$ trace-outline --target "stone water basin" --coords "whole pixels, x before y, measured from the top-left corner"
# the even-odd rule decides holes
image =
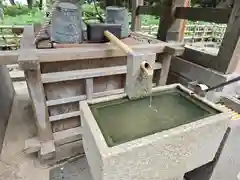
[[[83,128],[83,144],[86,155],[94,180],[143,180],[147,179],[168,180],[182,180],[185,173],[209,162],[213,160],[219,146],[230,121],[230,115],[226,113],[210,102],[195,95],[189,95],[190,91],[177,83],[172,85],[158,87],[153,89],[152,98],[148,97],[135,100],[129,100],[126,94],[105,97],[89,101],[80,102],[80,109]]]

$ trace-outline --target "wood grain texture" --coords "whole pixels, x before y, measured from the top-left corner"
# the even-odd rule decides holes
[[[219,49],[219,52],[217,57],[218,61],[214,63],[216,64],[215,65],[220,72],[226,73],[230,73],[234,71],[239,59],[237,58],[231,58],[233,57],[240,53],[239,50],[235,51],[236,48],[239,41],[240,31],[240,1],[235,1],[233,8],[227,27],[222,43]]]
[[[25,75],[28,87],[29,93],[31,98],[34,111],[36,116],[36,120],[38,131],[39,139],[43,142],[51,140],[53,135],[52,136],[51,126],[49,120],[48,112],[46,104],[43,86],[41,80],[40,66],[38,69],[33,71],[25,71]]]
[[[202,21],[218,23],[223,23],[223,24],[227,23],[231,14],[232,9],[230,8],[209,8],[203,7],[205,8],[197,7],[176,7],[175,17],[179,19],[185,19],[193,21]]]
[[[81,139],[82,138],[82,134],[83,130],[82,127],[77,127],[75,128],[70,129],[66,130],[62,130],[64,131],[54,133],[54,139],[55,143],[57,146],[62,145],[67,143],[76,141]]]
[[[162,16],[165,9],[164,9],[165,7],[161,5],[150,6],[142,5],[144,6],[139,6],[137,10],[137,14],[144,14],[156,16]]]
[[[20,69],[25,70],[34,70],[38,68],[39,59],[37,56],[35,50],[34,52],[35,47],[32,41],[35,38],[34,27],[33,25],[28,25],[24,27],[23,38],[22,36],[21,42],[20,49],[21,47],[20,56],[19,54],[18,62]],[[31,51],[29,53],[29,49],[33,51]]]
[[[87,79],[86,80],[86,93],[87,99],[90,99],[90,101],[93,97],[93,90],[94,92],[93,87],[93,78],[89,78]]]
[[[163,6],[165,6],[164,10],[160,19],[159,20],[159,26],[157,35],[157,39],[158,39],[162,41],[166,41],[167,39],[167,35],[168,31],[171,27],[173,24],[175,20],[175,16],[174,15],[175,13],[174,8],[175,0],[168,0],[163,3]]]
[[[21,45],[20,54],[18,59],[18,63],[21,69],[23,69],[25,74],[27,84],[30,97],[31,97],[33,109],[35,114],[38,134],[38,136],[41,146],[39,153],[40,160],[43,161],[50,158],[54,157],[55,153],[55,145],[53,139],[53,134],[50,123],[49,119],[48,110],[46,105],[46,101],[41,76],[39,59],[36,53],[35,48],[33,44],[34,36],[35,38],[34,27],[31,25],[24,28],[23,38],[21,40]],[[30,53],[29,50],[33,50]]]
[[[193,47],[189,46],[185,46],[185,50],[182,56],[182,58],[193,63],[195,63],[202,66],[209,68],[215,69],[216,71],[215,63],[212,61],[218,61],[217,59],[217,55],[216,53],[212,53],[203,51],[200,51],[200,49],[197,49]]]
[[[44,84],[47,83],[51,83],[64,81],[71,80],[86,79],[90,78],[107,76],[114,75],[122,74],[126,74],[127,70],[127,67],[125,66],[117,66],[115,67],[110,67],[100,68],[81,70],[67,71],[50,73],[46,73],[42,74],[42,81]],[[154,65],[154,69],[159,69],[161,68],[161,64],[157,63],[159,64]]]
[[[83,47],[75,48],[71,48],[49,49],[28,49],[27,53],[31,53],[34,51],[37,55],[38,56],[41,63],[46,62],[50,62],[71,61],[82,60],[99,58],[116,57],[123,57],[126,55],[121,50],[111,44],[107,43],[105,44],[82,44]],[[163,42],[159,41],[156,43],[157,40],[155,40],[154,44],[150,44],[146,43],[142,44],[142,42],[134,43],[133,44],[131,39],[130,43],[126,43],[137,53],[161,53],[163,52],[166,45],[170,45]],[[20,51],[16,50],[18,51],[5,52],[5,51],[0,52],[0,64],[13,64],[18,62],[18,56],[20,55]],[[128,40],[123,40],[125,43],[129,41],[129,37]]]
[[[171,58],[171,55],[167,54],[163,54],[165,55],[162,55],[162,66],[163,68],[161,70],[160,77],[158,82],[156,82],[157,84],[157,86],[161,86],[166,85],[167,80],[170,68],[171,60],[172,56]]]
[[[133,32],[138,31],[142,30],[141,29],[141,19],[138,12],[138,8],[143,5],[144,1],[142,0],[133,0],[132,3],[132,20],[131,29]]]

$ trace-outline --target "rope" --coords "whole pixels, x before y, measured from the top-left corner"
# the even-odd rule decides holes
[[[36,42],[44,36],[46,35],[46,31],[49,29],[50,23],[51,20],[53,16],[56,11],[57,7],[60,3],[61,0],[56,0],[52,6],[51,10],[48,17],[46,18],[45,22],[40,30],[36,36],[35,41],[34,39],[34,44],[36,44]]]

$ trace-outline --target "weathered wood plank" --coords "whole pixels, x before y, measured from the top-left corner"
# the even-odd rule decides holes
[[[45,50],[41,49],[37,50],[40,61],[41,62],[49,62],[60,61],[77,60],[81,60],[99,58],[113,57],[117,57],[126,56],[126,55],[123,51],[116,47],[112,45],[106,44],[101,44],[101,45],[97,47],[93,47],[93,49],[90,45],[88,48],[62,48],[61,50],[57,49],[51,49]],[[130,46],[137,54],[137,52],[146,53],[161,53],[164,51],[166,44],[165,42],[160,42],[162,43],[154,44],[134,45]]]
[[[42,74],[42,82],[45,83],[50,83],[64,81],[68,80],[85,79],[90,78],[107,76],[114,75],[122,74],[126,74],[127,70],[127,67],[125,66],[116,66],[114,67],[109,67],[101,68],[89,69],[81,70],[65,71],[61,72],[47,73]],[[160,63],[156,63],[154,67],[154,69],[159,69],[161,68],[161,64]]]
[[[18,62],[20,69],[25,70],[34,70],[38,68],[39,64],[39,59],[37,56],[35,51],[34,50],[35,48],[32,42],[31,41],[35,38],[34,29],[33,25],[29,25],[24,28],[23,36],[21,40],[21,44],[20,47],[21,49],[20,54],[18,60]],[[34,51],[30,51],[29,53],[29,49]]]
[[[19,50],[15,50],[17,51],[0,51],[0,65],[4,65],[13,64],[19,63],[16,61],[18,61],[18,57],[20,53],[19,54]]]
[[[162,54],[162,67],[159,79],[159,81],[155,83],[157,83],[157,86],[161,86],[166,85],[167,80],[170,67],[171,61],[172,56],[168,54],[164,54],[163,56]]]
[[[48,62],[69,61],[81,60],[98,58],[117,57],[121,57],[126,56],[124,52],[117,48],[112,45],[106,44],[100,44],[102,45],[96,44],[95,45],[89,44],[85,44],[83,47],[79,48],[72,48],[50,49],[33,49],[35,50],[28,49],[27,53],[31,53],[33,51],[36,53],[39,58],[39,62]],[[139,52],[144,53],[160,53],[164,52],[165,48],[168,45],[175,46],[181,46],[181,43],[177,44],[178,43],[172,44],[168,44],[164,42],[159,41],[158,43],[154,44],[132,45],[129,46],[137,53]],[[20,55],[20,51],[18,50],[16,51],[0,51],[0,65],[2,65],[13,64],[18,63],[18,56]]]
[[[174,17],[174,21],[170,27],[167,33],[167,41],[175,41],[179,42],[181,40],[180,37],[181,32],[181,28],[182,22],[185,20],[175,18],[174,15],[175,11],[175,7],[180,7],[185,6],[185,4],[186,0],[175,0],[175,1],[172,7],[172,14],[170,14]]]
[[[18,60],[19,65],[24,71],[30,97],[31,97],[33,109],[35,114],[38,134],[38,137],[41,144],[41,148],[39,152],[39,156],[42,161],[50,158],[54,157],[55,153],[55,146],[53,140],[53,135],[50,122],[49,123],[49,118],[44,91],[43,84],[42,84],[40,68],[39,59],[34,50],[33,40],[35,36],[34,31],[34,26],[25,26],[23,37],[21,41],[21,47],[20,54]],[[29,52],[28,49],[32,49],[34,51]]]
[[[50,83],[64,81],[69,80],[84,79],[89,78],[106,76],[113,75],[122,74],[126,73],[126,66],[118,66],[114,67],[99,68],[91,69],[80,70],[66,71],[60,72],[48,73],[42,74],[42,79],[43,83]]]
[[[227,80],[227,76],[211,69],[205,68],[201,66],[182,59],[182,58],[177,57],[173,57],[172,59],[171,66],[171,71],[180,75],[185,78],[190,80],[191,81],[197,81],[201,83],[205,84],[210,87],[221,83],[226,81]]]
[[[57,105],[70,103],[72,102],[76,102],[84,100],[86,100],[87,96],[86,98],[86,95],[80,95],[82,96],[77,96],[65,98],[63,98],[55,100],[50,100],[46,102],[48,107]]]
[[[219,23],[223,23],[223,24],[227,23],[231,14],[232,9],[230,8],[213,8],[189,7],[176,7],[175,16],[176,18],[181,19],[185,19],[195,21],[202,21]]]
[[[164,11],[164,8],[166,8],[160,5],[152,6],[153,7],[144,5],[142,6],[138,6],[137,10],[137,14],[146,14],[156,16],[162,16]]]
[[[141,20],[139,15],[137,11],[138,7],[142,5],[143,5],[143,0],[135,0],[133,1],[132,2],[132,24],[131,29],[133,32],[138,31],[142,30],[141,29]]]
[[[193,47],[189,46],[185,46],[185,50],[182,56],[184,60],[186,60],[208,68],[216,69],[214,61],[218,61],[217,57],[217,53],[213,52],[212,53],[210,52],[201,51],[201,49],[197,49]]]
[[[47,160],[52,159],[55,155],[56,151],[55,147],[54,140],[50,140],[48,141],[47,141],[43,143],[41,143],[41,148],[38,154],[41,162],[44,163],[46,159]]]
[[[83,131],[82,127],[71,128],[73,129],[64,130],[59,132],[55,132],[53,135],[54,139],[54,142],[56,146],[60,146],[68,143],[77,141],[81,139],[82,137],[82,131]],[[35,137],[27,140],[26,139],[25,146],[24,152],[27,154],[35,153],[41,149],[41,144],[38,138],[39,137]]]
[[[35,138],[27,139],[25,142],[24,152],[27,154],[29,154],[34,153],[40,150],[41,149],[41,145],[40,141],[38,137],[33,137]]]
[[[237,56],[237,53],[239,56],[239,51],[234,52],[236,48],[239,41],[240,31],[240,1],[238,1],[236,0],[229,20],[225,34],[220,48],[219,47],[219,52],[217,57],[218,61],[216,64],[218,70],[224,73],[230,73],[234,71],[237,64],[239,60],[239,58],[233,58]]]
[[[66,104],[74,102],[83,101],[81,100],[86,100],[87,98],[87,96],[86,95],[82,95],[80,96],[76,96],[72,97],[64,98],[53,100],[51,100],[47,101],[47,106],[53,106],[57,105]],[[93,93],[93,98],[95,98],[111,95],[124,93],[124,89],[117,89],[115,90],[105,91],[103,92]]]
[[[54,133],[54,141],[57,146],[58,146],[71,142],[79,140],[82,138],[82,134],[83,130],[82,127],[78,127],[70,129]]]
[[[95,98],[97,98],[105,96],[114,95],[124,93],[124,89],[117,89],[115,90],[106,91],[102,92],[94,93],[93,96]]]
[[[159,26],[157,35],[157,39],[164,41],[168,40],[167,39],[167,35],[168,31],[174,23],[175,19],[174,13],[175,13],[174,7],[175,3],[176,0],[168,0],[163,3],[163,6],[165,6],[164,11],[163,10],[161,17],[163,17],[159,19]]]
[[[86,79],[86,91],[87,99],[90,99],[90,101],[93,97],[93,78],[90,78]]]
[[[44,142],[45,141],[51,140],[53,138],[52,135],[51,126],[48,117],[48,112],[46,104],[43,86],[41,80],[40,66],[37,70],[33,71],[26,71],[25,74],[26,79],[30,96],[32,100],[32,104],[34,109],[34,111],[36,114],[36,121],[38,129],[39,139]]]
[[[75,111],[73,112],[67,113],[58,115],[52,116],[49,117],[50,122],[59,121],[60,120],[69,118],[74,117],[80,116],[80,112],[79,111]]]

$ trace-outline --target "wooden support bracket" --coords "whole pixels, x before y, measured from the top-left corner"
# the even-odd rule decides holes
[[[43,85],[42,83],[40,67],[39,58],[36,51],[35,52],[35,47],[32,43],[35,37],[34,28],[33,26],[26,26],[24,29],[23,37],[21,41],[21,45],[20,54],[18,60],[19,65],[24,71],[30,97],[31,97],[33,109],[35,114],[38,134],[38,138],[41,146],[39,153],[40,160],[44,160],[52,158],[55,156],[55,145],[53,139],[53,133],[52,131],[47,108]],[[31,142],[37,146],[37,142],[35,141]],[[33,51],[29,51],[29,49],[32,50]]]

